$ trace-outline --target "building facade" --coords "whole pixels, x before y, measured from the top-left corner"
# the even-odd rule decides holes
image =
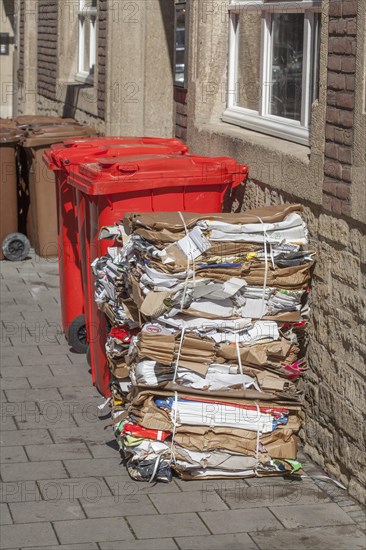
[[[361,501],[365,501],[364,436],[365,372],[366,340],[365,335],[366,245],[365,241],[366,133],[365,63],[366,0],[159,0],[17,0],[14,5],[15,29],[14,83],[11,101],[17,114],[33,113],[72,116],[93,126],[103,134],[177,136],[186,140],[194,153],[231,156],[250,167],[250,181],[230,198],[232,208],[236,211],[251,207],[287,201],[300,202],[304,205],[313,243],[319,254],[314,281],[310,335],[307,352],[309,368],[304,385],[306,420],[302,434],[306,452],[349,488],[350,493]]]
[[[307,453],[350,489],[351,494],[364,501],[366,477],[363,466],[365,443],[363,429],[366,398],[365,372],[366,252],[365,230],[366,180],[365,36],[365,0],[328,0],[304,2],[193,2],[190,11],[190,41],[188,97],[188,141],[194,151],[203,154],[227,154],[250,166],[250,180],[244,193],[240,190],[232,205],[236,210],[282,202],[301,202],[304,206],[313,244],[319,252],[313,287],[310,335],[307,349],[309,369],[304,386],[306,409],[306,422],[302,435]],[[283,74],[277,91],[275,69]],[[302,52],[297,36],[301,31],[304,36]],[[306,44],[312,32],[312,44]],[[272,57],[272,67],[268,67],[268,59]],[[307,99],[305,87],[306,77],[308,81]],[[302,75],[298,68],[302,59]],[[290,35],[296,26],[296,36]]]

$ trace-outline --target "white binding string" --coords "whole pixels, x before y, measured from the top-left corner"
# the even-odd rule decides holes
[[[172,434],[172,438],[170,448],[170,455],[169,466],[173,461],[176,465],[175,451],[174,446],[174,442],[177,426],[177,412],[178,394],[179,393],[175,392],[174,407],[174,413],[172,416],[173,429]],[[158,456],[155,462],[153,472],[149,480],[149,484],[154,480],[158,471],[158,468],[161,461],[161,456]]]
[[[157,456],[155,462],[152,474],[148,482],[148,483],[152,483],[156,476],[156,474],[157,474],[161,459],[161,455]]]
[[[275,269],[274,255],[273,250],[273,246],[271,242],[270,244],[270,256],[273,269]]]
[[[178,371],[179,363],[180,358],[185,334],[185,327],[182,328],[182,329],[180,341],[178,351],[176,360],[175,365],[173,380],[173,383],[177,382],[176,381]]]
[[[190,248],[190,254],[187,255],[187,270],[183,293],[181,303],[181,310],[183,310],[184,305],[186,298],[188,287],[189,277],[189,273],[191,265],[191,260],[190,255],[192,258],[192,272],[193,286],[195,286],[195,262],[193,256],[191,244],[189,236],[189,231],[184,219],[184,217],[181,211],[177,211],[183,224],[186,235]]]
[[[256,474],[258,472],[257,471],[259,463],[259,451],[261,431],[260,430],[260,408],[257,402],[255,402],[255,404],[257,411],[257,424],[256,447],[255,456],[256,462],[255,468],[254,470]],[[238,361],[240,372],[242,379],[242,385],[244,390],[246,389],[245,386],[243,370],[241,359],[238,339],[235,341]]]
[[[244,390],[246,389],[245,385],[243,369],[240,353],[239,344],[239,336],[237,333],[235,340],[236,350],[237,354],[237,358],[240,372],[242,380],[242,385]]]
[[[173,426],[172,438],[171,442],[170,453],[171,451],[170,465],[173,461],[176,465],[175,451],[174,446],[174,442],[177,426],[178,391],[175,391],[174,406],[174,414],[172,418]],[[182,328],[180,341],[174,370],[173,383],[177,382],[176,381],[178,370],[181,353],[185,334],[185,327]],[[187,292],[189,279],[190,262],[190,258],[188,254],[187,259],[187,270],[183,294],[181,302],[181,310],[183,310]],[[190,244],[189,236],[189,232],[183,216],[181,211],[177,211],[183,224],[188,241]],[[195,283],[195,264],[193,259],[193,285]]]
[[[268,236],[266,230],[265,225],[262,219],[258,216],[256,216],[262,225],[264,240],[264,254],[265,266],[264,281],[263,286],[262,303],[262,307],[261,309],[262,313],[261,317],[263,317],[265,313],[266,309],[266,291],[267,287],[268,269],[268,257],[267,248]]]
[[[170,459],[170,465],[173,461],[175,465],[176,464],[175,451],[174,446],[174,442],[177,426],[177,419],[178,399],[178,393],[179,392],[175,391],[174,396],[174,414],[172,415],[172,419],[173,427],[171,444],[170,448],[170,452],[171,456]]]
[[[257,429],[256,446],[256,450],[255,457],[256,461],[255,472],[257,475],[257,471],[259,463],[259,450],[261,433],[260,428],[260,408],[257,402],[255,402],[255,405],[257,409]]]

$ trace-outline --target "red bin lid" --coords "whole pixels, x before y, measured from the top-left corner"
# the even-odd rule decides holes
[[[93,138],[91,139],[71,139],[67,140],[62,144],[56,144],[52,146],[50,150],[45,151],[44,160],[48,167],[55,170],[65,168],[68,172],[71,166],[77,165],[83,162],[93,162],[93,157],[116,157],[136,155],[177,154],[185,154],[189,148],[178,139],[156,138]],[[149,143],[144,143],[147,139]]]
[[[64,147],[73,148],[71,149],[93,146],[104,146],[109,148],[114,146],[116,147],[122,145],[145,145],[166,146],[178,153],[186,153],[189,148],[180,140],[176,138],[147,137],[121,136],[108,136],[106,137],[97,137],[89,139],[88,138],[82,139],[68,139],[64,141]]]
[[[248,172],[248,167],[237,163],[234,159],[227,157],[206,157],[190,155],[183,156],[179,155],[146,155],[114,158],[99,158],[94,162],[83,164],[73,170],[69,178],[69,183],[87,195],[104,195],[142,190],[172,187],[232,184],[236,186],[246,179]]]

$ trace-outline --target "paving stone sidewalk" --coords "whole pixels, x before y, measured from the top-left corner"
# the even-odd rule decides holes
[[[275,550],[312,549],[353,550],[365,548],[365,515],[360,506],[341,489],[332,484],[313,480],[323,472],[303,456],[307,477],[298,482],[276,479],[237,481],[183,482],[176,479],[170,484],[139,484],[129,478],[120,461],[110,428],[105,430],[106,419],[98,417],[97,407],[103,400],[93,387],[85,357],[71,352],[60,330],[60,314],[58,269],[56,260],[43,260],[33,254],[30,259],[22,263],[1,262],[1,444],[1,549],[35,548],[86,550],[174,550],[216,549]]]

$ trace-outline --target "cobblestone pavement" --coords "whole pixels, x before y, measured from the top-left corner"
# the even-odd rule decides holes
[[[98,418],[96,406],[103,401],[91,384],[91,378],[85,357],[72,353],[60,332],[59,286],[57,263],[53,260],[46,261],[34,256],[22,263],[1,262],[2,341],[1,350],[1,385],[2,393],[1,438],[2,442],[1,549],[30,548],[103,550],[234,549],[288,550],[299,549],[360,549],[365,547],[365,516],[360,506],[343,491],[331,483],[320,482],[313,479],[322,472],[306,458],[305,463],[306,478],[301,481],[267,480],[188,482],[176,480],[169,485],[161,484],[151,486],[131,481],[122,465],[109,428],[105,431],[106,419]]]

